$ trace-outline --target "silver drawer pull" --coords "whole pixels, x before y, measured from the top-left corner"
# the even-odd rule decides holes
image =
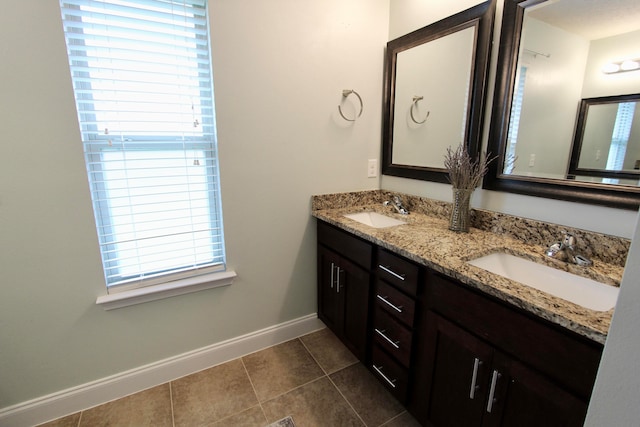
[[[477,384],[477,379],[479,366],[482,365],[482,360],[481,362],[479,358],[474,358],[474,363],[472,377],[470,390],[470,394],[469,396],[471,400],[473,400],[475,396],[475,392],[480,388]]]
[[[333,289],[334,283],[334,277],[335,265],[332,261],[331,266],[331,270],[330,285],[331,289]]]
[[[402,313],[403,311],[403,306],[396,306],[387,300],[387,298],[389,297],[385,296],[384,297],[378,294],[377,293],[377,298],[385,303],[390,307],[397,311],[398,313]]]
[[[386,272],[403,281],[405,280],[405,275],[396,273],[393,271],[388,267],[379,264],[379,268]]]
[[[487,409],[486,407],[487,413],[491,413],[493,406],[496,402],[498,400],[494,397],[495,395],[495,391],[498,379],[502,376],[501,375],[497,370],[494,370],[493,373],[488,400]]]
[[[396,342],[393,341],[384,334],[385,330],[381,331],[379,329],[375,328],[374,327],[375,332],[393,346],[397,349],[399,349],[399,345],[398,345],[400,341],[396,341]]]
[[[396,388],[395,382],[397,381],[395,380],[391,380],[381,371],[383,368],[382,366],[379,368],[374,365],[372,365],[372,366],[377,373],[388,383],[391,387]]]

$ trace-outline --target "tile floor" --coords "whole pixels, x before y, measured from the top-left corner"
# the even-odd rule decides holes
[[[418,427],[419,425],[370,373],[327,328],[161,385],[42,425],[48,427],[125,426],[137,427],[148,426],[161,426],[262,427],[288,416],[292,417],[297,427],[336,427],[351,426]]]

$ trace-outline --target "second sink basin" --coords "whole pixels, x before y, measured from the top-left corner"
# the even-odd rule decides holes
[[[615,307],[619,291],[618,287],[605,284],[544,265],[516,256],[506,253],[498,252],[471,260],[468,263],[507,278],[595,311],[607,311]]]
[[[356,213],[343,215],[346,217],[371,227],[376,228],[383,228],[406,224],[406,222],[374,212],[360,212]]]

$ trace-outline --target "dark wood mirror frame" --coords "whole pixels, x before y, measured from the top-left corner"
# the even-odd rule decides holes
[[[579,167],[579,163],[588,116],[589,107],[606,104],[617,104],[625,102],[640,102],[640,94],[623,95],[582,99],[580,104],[570,160],[569,167],[569,174],[574,175],[593,176],[607,178],[640,180],[640,171],[593,169],[583,168]]]
[[[392,159],[393,143],[394,109],[396,69],[397,56],[400,52],[470,27],[476,26],[476,38],[474,50],[473,67],[471,71],[471,83],[465,130],[465,137],[470,155],[474,158],[478,156],[481,139],[485,92],[487,83],[488,65],[495,9],[495,0],[490,0],[393,40],[388,42],[385,57],[383,127],[382,156],[382,174],[444,183],[448,182],[446,169],[411,165],[394,164]]]
[[[549,179],[506,175],[502,173],[505,161],[504,155],[506,145],[515,78],[517,69],[519,45],[525,6],[542,3],[547,0],[534,1],[528,0],[505,0],[500,38],[494,98],[491,114],[491,122],[489,132],[488,153],[498,153],[497,161],[492,162],[483,182],[483,189],[577,202],[601,205],[611,207],[636,210],[640,204],[640,188],[627,186],[582,182],[571,180]]]

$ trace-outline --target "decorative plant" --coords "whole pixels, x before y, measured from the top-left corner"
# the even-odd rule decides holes
[[[448,172],[448,178],[454,189],[461,189],[474,190],[480,183],[482,179],[487,172],[489,163],[496,158],[491,158],[487,155],[482,159],[472,160],[467,150],[461,143],[455,150],[449,146],[444,157],[444,165]]]
[[[470,224],[470,198],[471,194],[480,183],[482,179],[487,172],[489,163],[496,157],[490,159],[488,155],[482,159],[472,160],[467,150],[461,143],[455,150],[448,146],[445,156],[444,166],[448,171],[448,177],[453,187],[453,200],[449,225],[450,230],[458,232],[468,232]]]

